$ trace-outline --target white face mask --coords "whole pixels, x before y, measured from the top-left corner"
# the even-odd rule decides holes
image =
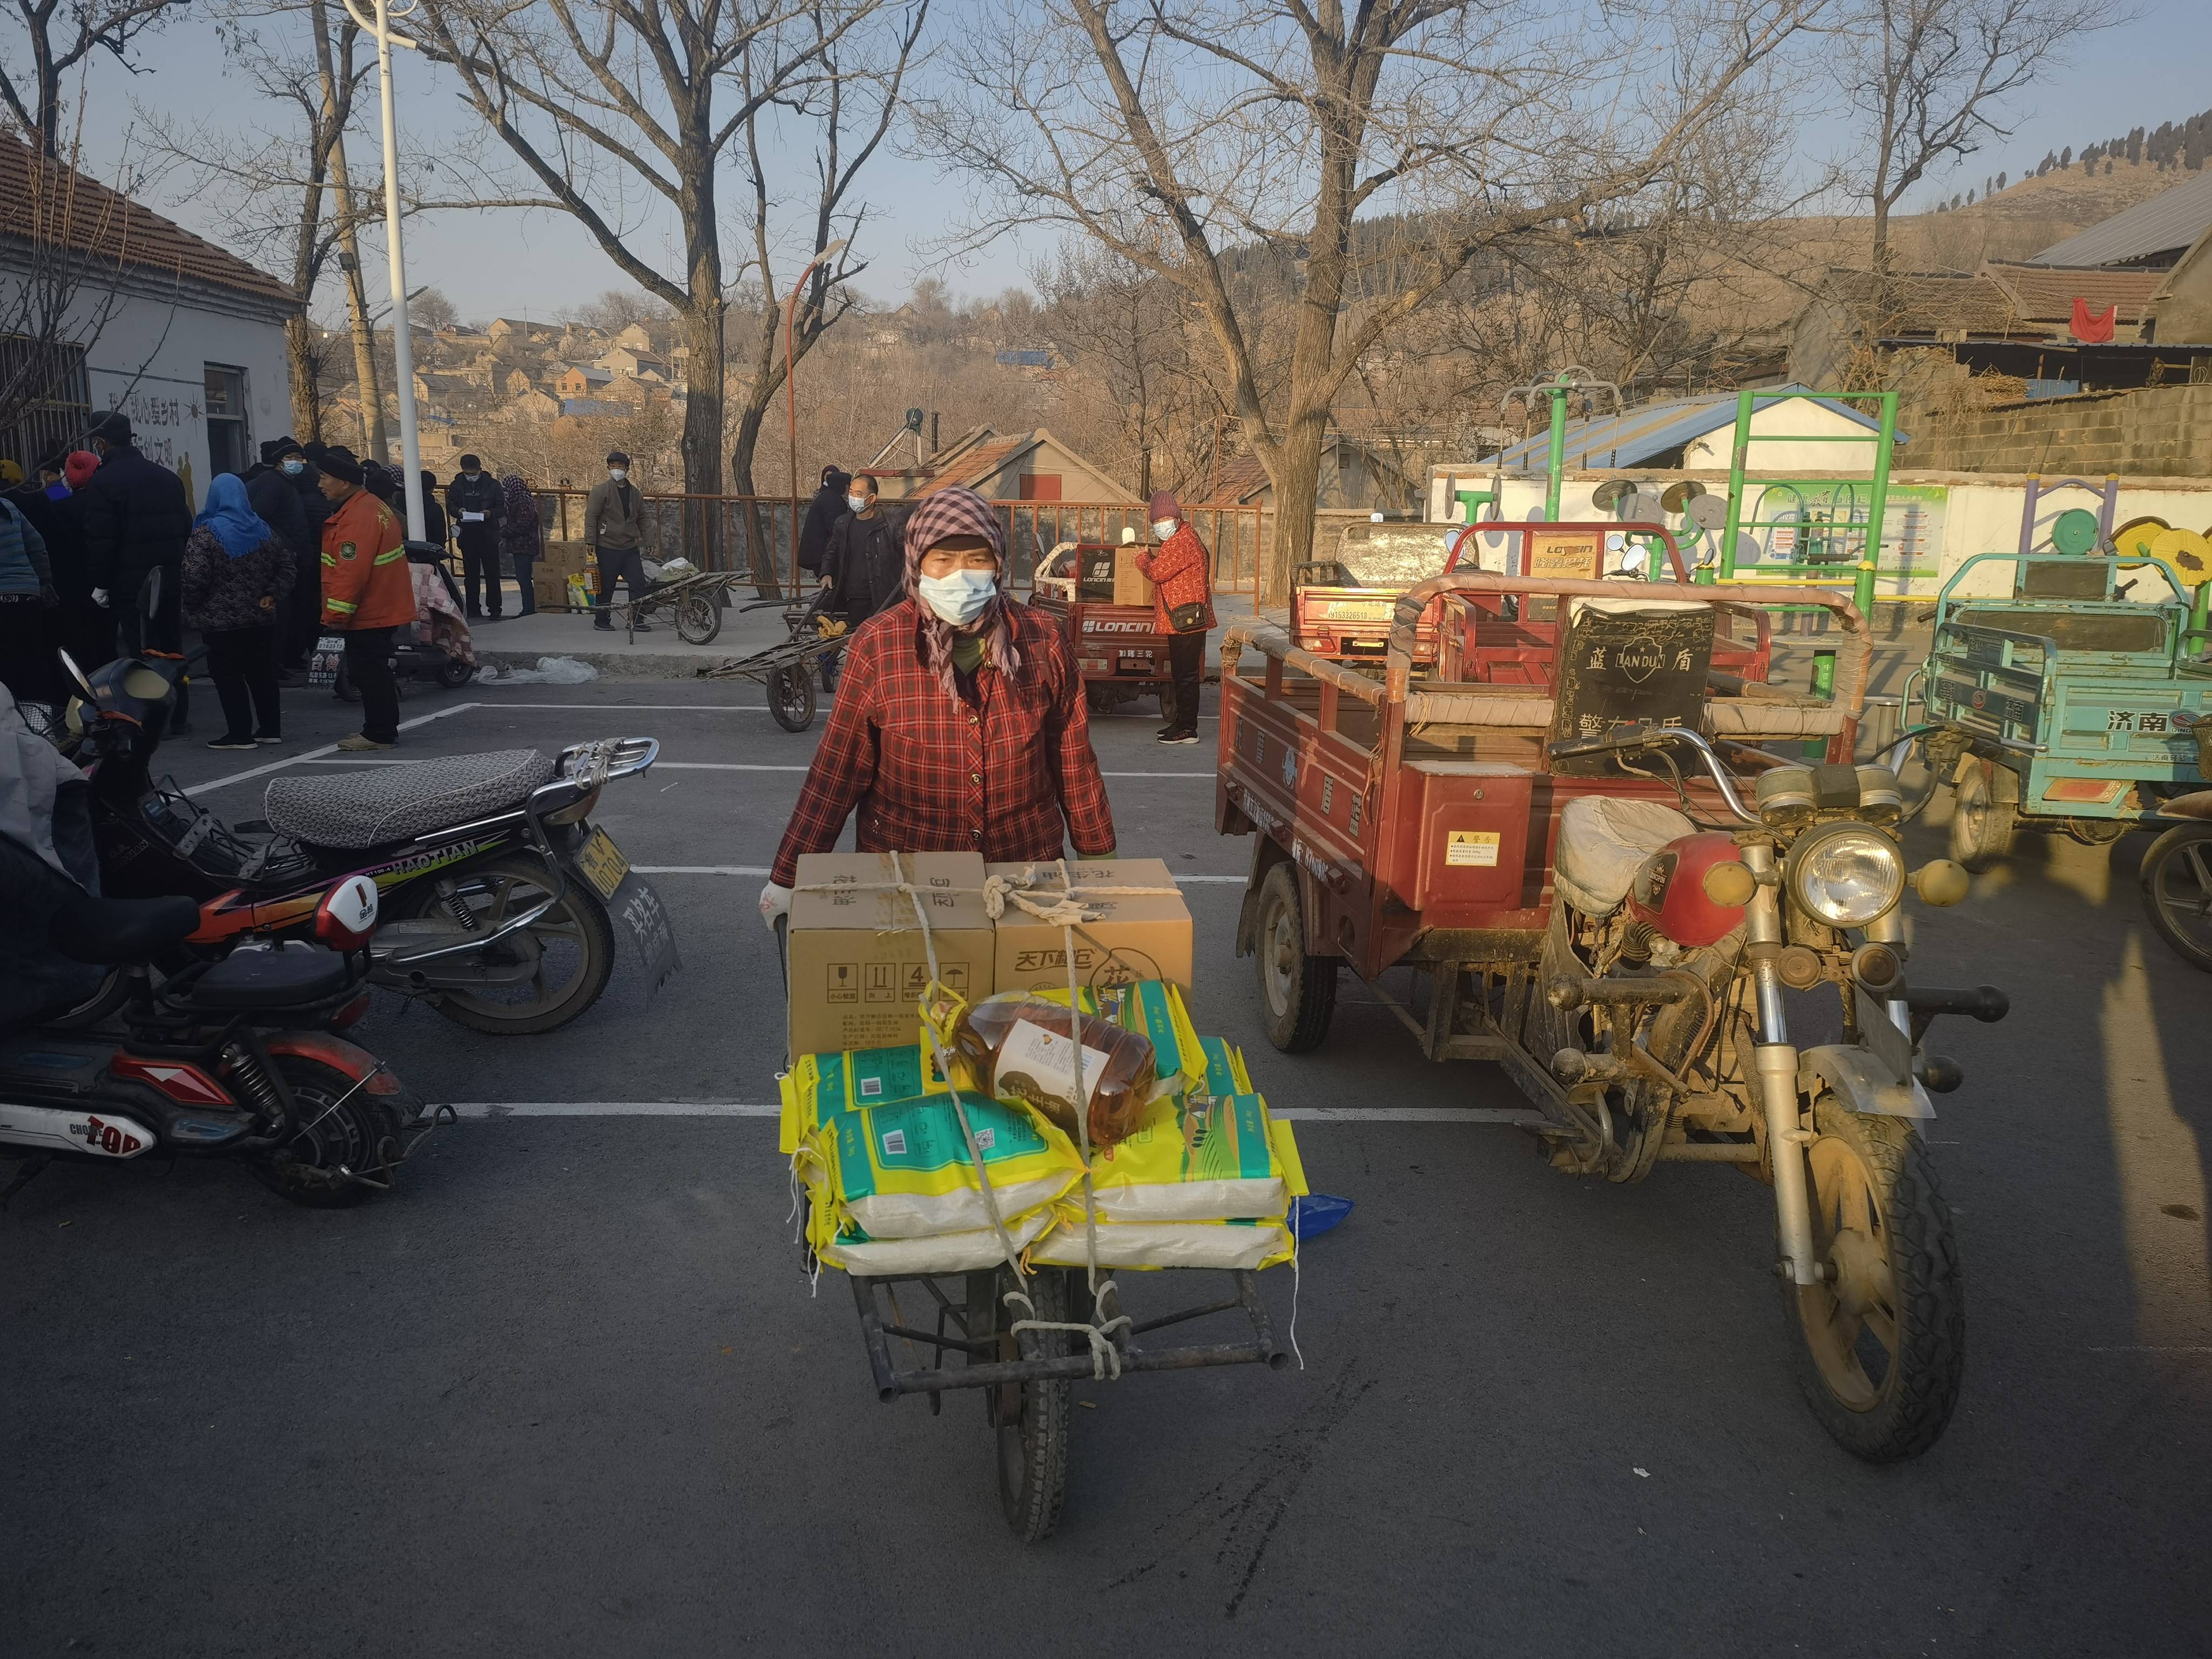
[[[954,627],[963,627],[976,620],[996,597],[996,575],[993,571],[962,569],[943,577],[921,576],[918,581],[919,596],[934,614]]]
[[[1177,520],[1170,520],[1153,521],[1152,527],[1158,539],[1164,541],[1173,534],[1177,526]]]
[[[627,470],[620,467],[616,467],[609,469],[609,476],[611,479],[617,483],[625,481],[627,477]]]
[[[296,477],[304,471],[304,462],[295,458],[287,458],[280,463],[283,472],[289,477]]]
[[[481,474],[477,472],[465,472],[463,476],[465,480],[472,483],[477,481],[481,477]]]
[[[869,504],[869,498],[862,495],[852,494],[846,496],[849,510],[855,514],[862,514],[866,510]]]

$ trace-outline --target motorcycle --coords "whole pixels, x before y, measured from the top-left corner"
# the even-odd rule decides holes
[[[670,921],[658,896],[589,816],[606,783],[646,772],[659,753],[653,738],[610,738],[570,745],[551,760],[535,749],[448,757],[342,775],[276,778],[267,789],[264,819],[229,824],[150,770],[181,662],[152,656],[119,659],[88,677],[63,654],[77,692],[63,712],[63,750],[87,769],[102,882],[112,896],[185,896],[199,906],[199,922],[180,945],[192,954],[224,951],[249,938],[309,938],[322,896],[336,881],[359,875],[379,893],[381,916],[368,950],[369,983],[423,999],[455,1024],[494,1035],[533,1034],[566,1026],[596,1002],[613,974],[617,918],[635,943],[653,993],[680,965]],[[112,1010],[125,993],[122,975],[112,975],[94,1017]]]
[[[319,943],[255,941],[216,961],[197,961],[156,983],[152,965],[199,926],[198,908],[185,898],[101,899],[72,889],[54,908],[46,939],[52,951],[72,961],[120,969],[122,1034],[36,1022],[0,1033],[0,1146],[16,1150],[25,1164],[0,1197],[3,1205],[53,1160],[126,1163],[154,1152],[238,1159],[271,1191],[303,1207],[338,1208],[392,1187],[396,1169],[436,1123],[385,1062],[338,1035],[368,1008],[362,949],[376,926],[377,891],[367,880],[349,877],[321,895],[311,923]],[[0,842],[0,859],[11,887],[56,878],[12,842]]]

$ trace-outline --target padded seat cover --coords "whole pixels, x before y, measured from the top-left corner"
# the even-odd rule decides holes
[[[1650,856],[1677,838],[1695,833],[1696,826],[1680,811],[1654,800],[1579,795],[1562,809],[1554,861],[1554,883],[1557,892],[1575,909],[1591,917],[1608,916],[1626,899],[1637,870]]]
[[[512,809],[554,775],[554,762],[537,750],[522,750],[439,758],[411,765],[368,768],[339,775],[279,777],[270,781],[264,797],[264,817],[276,832],[313,845],[342,849],[366,849]]]
[[[279,948],[240,950],[210,968],[188,988],[189,1000],[198,1006],[224,1009],[287,1006],[322,1000],[346,988],[349,973],[345,959],[334,951],[289,942]]]

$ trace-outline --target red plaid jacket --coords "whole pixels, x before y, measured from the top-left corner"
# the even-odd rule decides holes
[[[1138,567],[1154,585],[1155,632],[1164,635],[1172,633],[1168,616],[1172,608],[1192,604],[1206,605],[1206,629],[1211,630],[1215,625],[1210,592],[1209,555],[1194,530],[1187,523],[1182,523],[1158,550],[1139,552],[1134,558]]]
[[[1062,637],[1047,619],[1019,603],[1008,604],[1011,637],[1022,665],[1012,679],[988,663],[976,674],[980,708],[951,700],[921,661],[915,603],[904,599],[856,629],[844,653],[841,680],[828,724],[773,864],[772,880],[783,887],[794,886],[799,854],[834,850],[847,819],[856,811],[859,851],[978,851],[988,861],[1056,859],[1066,841],[1093,857],[1113,851],[1115,839],[1110,807],[1090,739],[1082,683]]]

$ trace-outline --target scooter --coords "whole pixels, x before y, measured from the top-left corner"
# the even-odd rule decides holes
[[[337,1035],[368,1009],[363,947],[375,927],[377,901],[374,884],[356,876],[336,884],[320,897],[312,923],[319,945],[260,940],[215,962],[195,962],[157,984],[150,963],[179,946],[199,924],[198,908],[187,898],[100,899],[72,890],[54,912],[46,937],[52,951],[76,962],[118,967],[124,978],[120,1034],[36,1024],[0,1033],[0,1146],[19,1151],[25,1164],[0,1197],[3,1205],[53,1160],[126,1163],[155,1152],[235,1158],[279,1195],[309,1208],[342,1207],[392,1187],[395,1170],[436,1122],[384,1061]],[[0,842],[0,866],[11,886],[54,878],[13,842]]]
[[[409,680],[430,682],[449,690],[465,686],[476,672],[476,664],[437,642],[435,623],[432,624],[430,641],[419,637],[416,627],[395,629],[391,661],[396,681],[403,691]],[[310,655],[307,684],[312,687],[328,687],[340,702],[357,702],[362,699],[346,664],[343,635],[337,634],[320,635]],[[429,567],[452,602],[452,615],[458,618],[462,606],[462,594],[447,563],[444,550],[433,543],[411,541],[405,544],[410,566]]]
[[[617,916],[637,945],[653,991],[681,965],[665,907],[589,815],[606,782],[645,772],[658,755],[657,739],[629,737],[570,745],[552,760],[534,749],[453,757],[343,775],[277,778],[266,791],[264,820],[228,824],[150,770],[180,662],[154,657],[123,659],[88,677],[63,654],[78,692],[64,711],[63,750],[87,769],[103,885],[112,896],[185,896],[199,907],[199,922],[182,944],[189,952],[223,951],[246,937],[309,938],[321,898],[335,881],[359,874],[380,893],[383,915],[368,950],[370,982],[425,1000],[459,1024],[500,1036],[542,1032],[569,1024],[596,1002],[613,973]],[[124,995],[119,973],[105,989],[108,1012]]]

